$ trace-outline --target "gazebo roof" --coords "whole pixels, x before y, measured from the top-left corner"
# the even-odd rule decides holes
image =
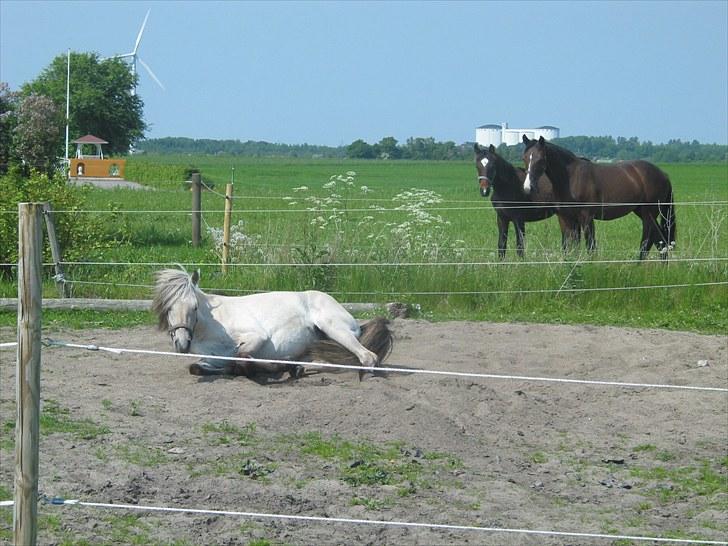
[[[80,138],[76,140],[72,141],[72,143],[77,144],[108,144],[108,142],[104,140],[93,135],[89,134]]]

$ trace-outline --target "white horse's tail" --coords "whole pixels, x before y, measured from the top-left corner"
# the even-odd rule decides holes
[[[388,327],[389,321],[382,317],[376,317],[361,325],[361,334],[358,341],[366,348],[377,355],[379,364],[383,362],[391,353],[393,345],[393,336]],[[339,344],[329,339],[325,339],[316,342],[303,354],[302,361],[324,362],[356,366],[360,365],[359,359],[351,352]],[[360,380],[364,372],[359,372]]]

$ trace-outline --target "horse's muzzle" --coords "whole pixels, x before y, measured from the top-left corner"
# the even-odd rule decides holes
[[[190,348],[192,337],[190,332],[187,328],[181,327],[177,328],[170,332],[174,347],[176,352],[181,353],[188,353],[190,350]]]
[[[488,197],[490,193],[491,185],[489,180],[485,177],[479,177],[479,181],[480,193],[482,197]]]

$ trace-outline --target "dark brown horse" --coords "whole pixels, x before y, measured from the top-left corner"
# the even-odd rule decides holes
[[[644,259],[654,244],[665,259],[669,249],[674,246],[676,235],[676,221],[671,183],[667,175],[654,165],[645,161],[628,161],[610,165],[595,164],[543,139],[531,140],[524,135],[522,140],[526,146],[523,156],[528,171],[523,186],[526,193],[532,192],[538,187],[542,175],[546,174],[552,182],[555,205],[559,212],[577,221],[584,230],[588,250],[593,251],[595,247],[593,219],[612,220],[626,215],[632,212],[641,218],[643,226],[640,248],[640,259]]]
[[[492,190],[491,200],[496,211],[499,234],[498,243],[498,254],[501,259],[505,257],[508,233],[510,222],[514,224],[516,236],[517,253],[520,258],[524,256],[525,223],[543,220],[557,213],[556,208],[548,204],[554,200],[551,191],[551,183],[547,177],[543,176],[538,189],[529,196],[522,190],[526,174],[524,170],[516,167],[497,154],[495,147],[484,148],[475,143],[475,159],[481,196],[487,197]],[[562,233],[562,245],[564,249],[580,239],[580,229],[578,223],[563,215],[558,215]]]

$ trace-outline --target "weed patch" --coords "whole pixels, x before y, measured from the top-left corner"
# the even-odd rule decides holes
[[[58,433],[71,434],[76,438],[86,440],[91,440],[110,432],[108,427],[100,425],[89,419],[72,419],[70,410],[66,408],[61,407],[57,401],[48,399],[43,402],[40,418],[40,430],[41,434],[53,434]]]

